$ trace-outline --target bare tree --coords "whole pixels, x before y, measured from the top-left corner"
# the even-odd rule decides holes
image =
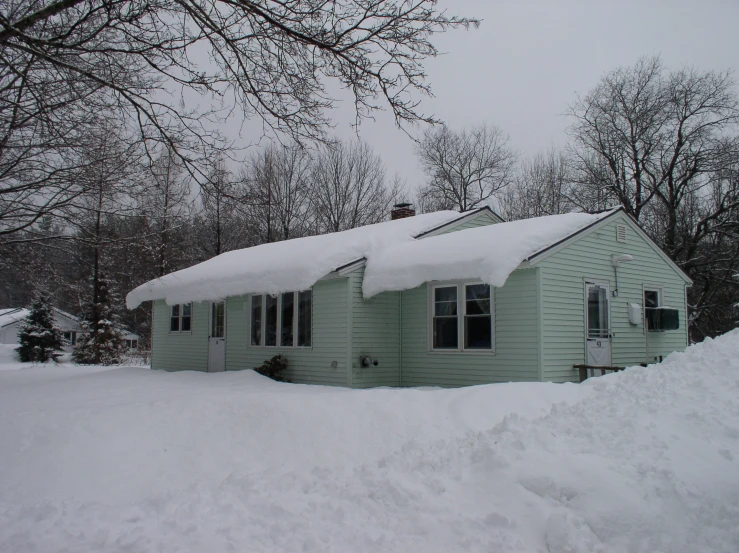
[[[428,210],[436,208],[453,209],[464,211],[487,204],[495,194],[507,186],[511,181],[517,155],[508,147],[508,138],[502,130],[493,125],[483,124],[456,132],[445,126],[434,127],[427,131],[417,147],[417,152],[421,165],[429,180],[419,195],[423,206]]]
[[[388,185],[383,162],[366,143],[356,141],[348,143],[339,142],[321,147],[313,163],[311,174],[313,210],[316,220],[316,233],[335,232],[384,221],[387,217],[392,204],[398,195],[399,180],[395,179]]]
[[[382,106],[389,106],[398,124],[434,120],[420,112],[417,94],[429,93],[423,62],[437,53],[430,37],[449,29],[479,24],[477,20],[446,15],[433,0],[349,0],[342,2],[291,0],[285,2],[197,0],[40,0],[32,2],[4,2],[0,10],[0,232],[10,233],[28,227],[44,215],[72,202],[78,192],[67,179],[56,179],[66,167],[65,153],[83,138],[85,122],[103,109],[114,113],[114,118],[136,127],[143,142],[173,147],[187,169],[207,182],[207,160],[213,157],[212,149],[226,146],[213,129],[212,123],[234,114],[234,105],[244,118],[261,118],[265,130],[287,133],[298,139],[322,139],[329,122],[328,112],[336,103],[331,80],[352,92],[358,123]],[[223,107],[187,109],[184,99],[193,94],[219,98]]]
[[[223,157],[216,157],[212,162],[208,177],[209,185],[201,187],[200,194],[201,208],[197,218],[199,239],[202,257],[206,259],[230,250],[246,246],[244,238],[245,230],[239,215],[239,204],[242,200],[239,184],[229,170]]]
[[[567,154],[551,148],[545,152],[537,154],[533,158],[521,161],[511,184],[504,192],[499,205],[501,214],[504,218],[511,220],[565,213],[573,210],[574,204],[570,197],[572,182],[572,173]]]
[[[719,287],[731,287],[732,274],[736,272],[737,224],[739,213],[739,181],[735,179],[736,161],[739,157],[739,99],[729,72],[703,72],[693,69],[666,71],[658,58],[641,59],[634,67],[620,68],[607,74],[590,93],[576,101],[570,110],[575,121],[570,130],[578,185],[583,192],[601,191],[614,204],[621,205],[648,230],[653,239],[702,286],[691,289],[690,298],[694,322],[716,331],[720,326],[700,320],[707,313],[706,304]]]
[[[241,177],[244,187],[243,195],[244,199],[243,208],[248,226],[253,234],[259,237],[258,243],[278,241],[307,235],[311,230],[310,194],[311,190],[310,178],[311,162],[308,152],[297,144],[293,143],[285,146],[272,145],[252,156],[248,167]]]
[[[724,139],[725,132],[735,130],[739,117],[739,103],[729,73],[701,72],[690,69],[666,73],[659,58],[643,58],[633,67],[620,68],[607,74],[594,89],[570,107],[570,115],[576,119],[570,130],[581,183],[604,190],[633,217],[640,221],[644,209],[655,196],[667,207],[669,222],[665,237],[665,247],[671,251],[675,245],[674,231],[679,204],[689,191],[701,188],[710,181],[710,176],[735,161],[736,141]]]
[[[150,223],[149,235],[151,240],[155,241],[156,275],[161,276],[172,271],[170,267],[172,244],[172,236],[178,225],[182,225],[189,213],[189,200],[191,179],[185,170],[179,158],[171,147],[166,147],[153,162],[150,167],[151,179],[146,179],[146,184],[137,196],[139,204],[138,212],[145,215]]]

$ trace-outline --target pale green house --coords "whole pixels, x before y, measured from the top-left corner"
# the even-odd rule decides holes
[[[578,365],[605,367],[650,363],[687,346],[686,289],[692,282],[620,208],[596,215],[572,214],[505,223],[489,208],[464,213],[442,212],[403,218],[346,232],[269,244],[229,253],[146,284],[128,294],[129,308],[153,299],[152,369],[213,371],[251,369],[280,352],[289,360],[289,381],[361,388],[380,386],[456,386],[509,381],[578,381]]]

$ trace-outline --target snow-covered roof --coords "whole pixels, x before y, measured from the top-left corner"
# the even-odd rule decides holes
[[[368,226],[337,233],[309,237],[262,245],[226,253],[194,266],[145,283],[128,294],[127,305],[131,309],[148,300],[164,299],[170,304],[217,299],[249,293],[272,293],[308,289],[320,279],[339,268],[363,259],[366,263],[363,291],[365,298],[386,291],[410,289],[427,281],[474,278],[498,287],[503,285],[512,271],[528,258],[612,214],[615,209],[598,214],[572,213],[496,224],[462,230],[446,234],[416,238],[429,231],[469,215],[450,211],[442,211]]]
[[[28,316],[29,310],[25,308],[7,308],[5,309],[0,309],[0,328],[21,320]],[[51,307],[56,314],[67,318],[75,322],[79,322],[79,318],[62,310],[55,307]]]
[[[618,210],[611,210],[598,214],[574,213],[533,218],[467,229],[418,240],[412,240],[392,244],[368,258],[363,283],[363,293],[366,298],[384,291],[404,290],[413,288],[428,281],[460,279],[477,279],[496,287],[502,287],[509,276],[521,263],[547,248],[610,215]]]
[[[9,308],[0,310],[0,328],[7,326],[25,318],[29,313],[28,309],[22,308]]]
[[[164,299],[170,304],[193,301],[212,300],[249,293],[278,293],[285,291],[305,290],[336,269],[364,258],[370,258],[391,244],[411,241],[419,235],[471,214],[452,211],[439,211],[324,235],[306,237],[261,245],[228,252],[196,265],[145,283],[128,294],[126,299],[129,309],[135,308],[143,301]]]

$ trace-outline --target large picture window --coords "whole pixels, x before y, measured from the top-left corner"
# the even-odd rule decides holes
[[[473,283],[455,283],[433,286],[431,297],[431,335],[430,340],[432,349],[440,351],[490,351],[494,350],[493,329],[493,300],[491,287],[487,284]]]
[[[299,292],[286,292],[277,296],[265,295],[252,295],[250,312],[250,342],[251,346],[288,347],[312,347],[312,294],[311,290]]]
[[[170,332],[191,332],[192,303],[188,303],[186,304],[180,304],[172,305],[170,309]]]

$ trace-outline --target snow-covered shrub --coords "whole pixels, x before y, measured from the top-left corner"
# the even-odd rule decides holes
[[[61,350],[63,344],[61,330],[55,325],[52,308],[45,297],[39,296],[33,303],[19,333],[20,345],[16,350],[22,362],[47,362],[55,351]]]
[[[84,320],[82,324],[82,331],[77,341],[73,354],[74,361],[81,364],[90,364],[113,365],[122,363],[126,350],[125,345],[121,332],[118,330],[117,317],[112,309],[108,291],[107,281],[101,277],[96,301],[92,302],[86,311]]]
[[[282,371],[286,370],[288,366],[288,361],[286,357],[280,354],[279,354],[266,361],[261,366],[255,367],[255,371],[276,381],[284,381],[282,375]]]

